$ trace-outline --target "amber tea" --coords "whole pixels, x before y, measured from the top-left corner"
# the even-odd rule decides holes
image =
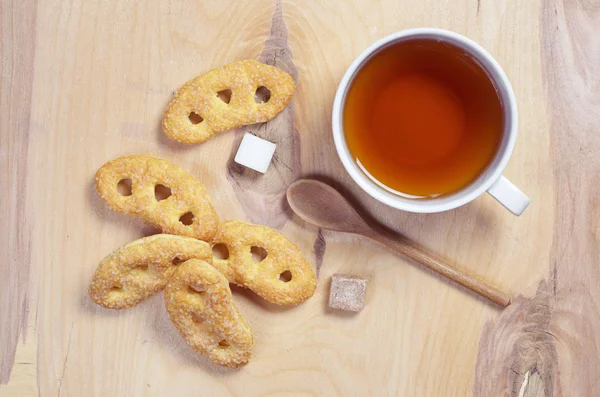
[[[504,124],[502,102],[492,81],[479,63],[463,50],[453,44],[433,39],[413,39],[384,47],[371,57],[356,74],[346,95],[343,113],[343,129],[350,153],[364,173],[377,183],[405,197],[426,199],[453,193],[473,182],[493,160],[502,139]]]

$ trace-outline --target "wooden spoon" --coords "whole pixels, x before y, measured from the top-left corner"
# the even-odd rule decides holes
[[[370,238],[409,258],[486,299],[503,307],[509,306],[511,300],[508,295],[468,274],[462,272],[431,254],[404,236],[390,232],[379,225],[371,224],[364,220],[346,199],[334,188],[320,181],[306,179],[296,181],[290,185],[287,191],[287,199],[293,211],[305,221],[323,229],[356,234]]]

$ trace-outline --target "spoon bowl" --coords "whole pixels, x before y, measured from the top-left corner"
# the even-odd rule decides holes
[[[305,180],[296,181],[290,185],[286,193],[289,205],[295,213],[307,222],[323,229],[360,234],[369,230],[369,226],[350,203],[335,189],[331,186],[325,183],[315,180]]]

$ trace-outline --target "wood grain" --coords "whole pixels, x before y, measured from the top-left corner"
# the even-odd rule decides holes
[[[481,298],[485,302],[498,305],[503,308],[509,305],[511,301],[510,296],[494,287],[487,282],[474,275],[466,273],[459,269],[453,264],[444,259],[439,258],[424,248],[400,235],[393,233],[374,232],[365,235],[412,261],[425,267],[451,282],[456,284],[464,288],[468,291]]]
[[[26,341],[30,302],[29,277],[31,257],[31,216],[28,204],[28,155],[30,131],[30,112],[34,69],[35,27],[35,1],[7,1],[0,4],[1,25],[0,52],[2,61],[0,65],[0,106],[2,113],[0,120],[0,185],[5,196],[0,200],[0,212],[2,221],[0,227],[0,240],[3,244],[0,253],[0,302],[2,306],[0,310],[0,385],[8,382],[15,357],[18,341],[21,337]]]
[[[556,207],[554,232],[551,253],[552,266],[546,280],[541,282],[534,297],[519,299],[493,322],[487,324],[481,337],[475,386],[476,395],[536,395],[527,393],[529,377],[535,374],[539,377],[539,383],[545,396],[600,396],[600,268],[599,224],[600,214],[599,159],[600,138],[597,132],[600,122],[597,106],[600,101],[600,86],[597,82],[600,74],[600,43],[596,37],[600,26],[600,2],[584,1],[544,0],[542,4],[541,34],[543,46],[544,83],[547,87],[549,107],[551,113],[552,153]],[[498,366],[498,361],[508,363],[503,366]],[[517,394],[523,389],[526,394]]]
[[[5,196],[0,202],[0,339],[1,375],[0,396],[210,395],[227,396],[393,396],[598,395],[598,218],[598,127],[598,2],[594,0],[459,0],[450,2],[397,0],[332,2],[320,0],[305,2],[262,0],[243,2],[214,0],[195,2],[148,0],[142,4],[114,1],[51,0],[2,3],[0,142],[0,173]],[[520,218],[515,218],[487,196],[462,208],[436,215],[414,215],[392,210],[375,202],[353,184],[337,158],[329,126],[334,91],[346,67],[369,43],[397,30],[421,26],[447,28],[476,40],[498,59],[514,85],[520,113],[519,138],[505,175],[532,197],[532,204]],[[98,262],[113,249],[154,231],[140,222],[109,211],[93,190],[92,177],[107,160],[133,153],[150,153],[189,169],[208,188],[220,218],[258,220],[278,227],[321,267],[316,296],[292,310],[273,307],[248,292],[233,288],[235,302],[255,333],[256,345],[252,362],[240,371],[219,370],[190,350],[170,324],[159,295],[130,310],[116,313],[97,308],[84,293]],[[279,117],[271,139],[278,140],[284,165],[273,167],[274,176],[259,178],[232,173],[230,157],[243,130],[222,134],[201,145],[184,146],[166,139],[159,129],[162,114],[176,87],[202,72],[238,59],[257,59],[283,37],[272,33],[276,19],[287,26],[287,46],[277,66],[297,69],[297,84],[292,107]],[[362,238],[318,231],[289,214],[279,200],[292,178],[315,177],[332,183],[377,220],[519,297],[514,308],[502,313]],[[335,273],[354,274],[368,279],[365,310],[352,316],[326,310],[330,276]],[[24,340],[24,323],[31,320]]]
[[[250,221],[255,223],[267,225],[278,229],[282,228],[292,215],[284,197],[287,187],[300,175],[300,136],[294,125],[294,112],[295,104],[291,103],[282,112],[269,122],[245,127],[237,130],[229,162],[227,176],[232,184],[237,197]],[[288,30],[284,19],[282,1],[277,0],[271,22],[270,35],[259,58],[259,61],[278,68],[290,74],[297,84],[298,75],[288,43]],[[232,161],[238,149],[242,138],[245,133],[250,133],[276,144],[277,148],[267,172],[263,175],[240,165]]]

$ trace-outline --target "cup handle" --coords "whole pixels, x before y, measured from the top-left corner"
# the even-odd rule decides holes
[[[501,177],[486,191],[507,209],[517,216],[521,215],[530,203],[530,199],[526,195],[507,179],[503,176],[499,176]]]

